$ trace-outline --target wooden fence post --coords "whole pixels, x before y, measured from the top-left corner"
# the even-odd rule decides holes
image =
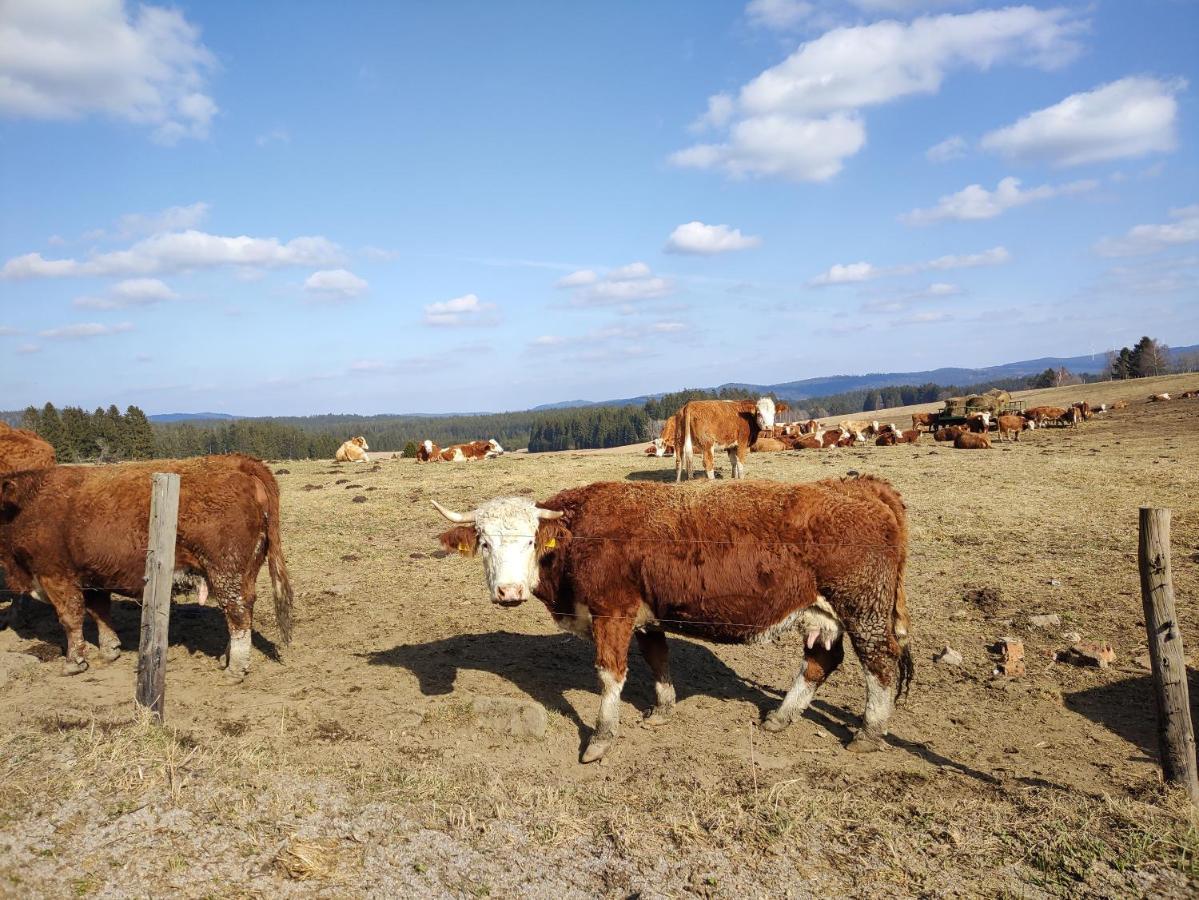
[[[1138,557],[1144,613],[1158,712],[1158,731],[1161,762],[1165,779],[1184,788],[1193,802],[1199,804],[1199,768],[1191,719],[1183,642],[1176,615],[1170,564],[1170,510],[1142,507],[1139,516],[1139,540]]]
[[[163,720],[165,699],[165,670],[171,597],[174,573],[180,478],[178,474],[153,473],[148,545],[143,595],[136,693],[137,704],[148,708],[159,723]]]

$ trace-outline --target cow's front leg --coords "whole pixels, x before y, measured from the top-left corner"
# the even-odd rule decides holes
[[[83,593],[70,577],[40,576],[38,580],[41,591],[53,605],[66,638],[66,650],[62,671],[62,675],[72,675],[81,673],[87,670],[86,647],[82,631],[84,615],[84,602]]]
[[[797,720],[808,707],[820,686],[844,659],[843,639],[838,635],[828,650],[818,642],[805,652],[805,664],[778,708],[768,714],[762,725],[763,729],[770,732],[780,732]]]
[[[639,647],[654,676],[655,684],[655,706],[651,713],[642,723],[647,726],[654,727],[666,724],[673,715],[676,694],[669,668],[669,651],[665,634],[660,631],[645,630],[636,632]]]
[[[633,618],[619,615],[595,617],[591,630],[596,647],[596,665],[601,687],[601,700],[596,727],[582,755],[582,763],[588,763],[601,759],[608,751],[616,739],[619,727],[621,694],[627,675],[628,650],[633,629]]]

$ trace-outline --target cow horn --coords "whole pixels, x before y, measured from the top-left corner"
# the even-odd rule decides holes
[[[538,507],[536,510],[538,518],[541,520],[551,520],[560,518],[564,515],[564,511],[542,509]]]
[[[464,524],[475,523],[475,513],[473,512],[464,514],[451,511],[439,504],[436,500],[431,500],[433,506],[448,520],[455,523]]]

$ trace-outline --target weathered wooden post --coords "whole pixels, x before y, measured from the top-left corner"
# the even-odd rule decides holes
[[[1141,507],[1139,518],[1139,540],[1138,557],[1144,613],[1158,712],[1158,731],[1161,762],[1165,779],[1184,788],[1193,802],[1199,804],[1199,766],[1191,718],[1183,642],[1176,615],[1170,563],[1170,509]]]
[[[171,597],[174,573],[180,478],[178,474],[154,473],[152,477],[152,486],[145,581],[143,595],[136,693],[137,703],[149,709],[157,721],[163,721],[165,697],[165,672]]]

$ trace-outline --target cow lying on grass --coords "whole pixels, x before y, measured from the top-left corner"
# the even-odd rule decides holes
[[[662,724],[670,717],[675,699],[665,633],[676,632],[715,641],[765,643],[796,627],[807,632],[804,664],[782,703],[764,722],[765,729],[779,732],[806,710],[819,686],[843,659],[843,634],[848,634],[865,672],[867,698],[863,729],[849,746],[855,751],[881,748],[894,698],[904,692],[913,674],[903,582],[907,548],[907,523],[903,501],[888,482],[868,477],[793,485],[759,481],[681,489],[653,483],[598,483],[563,491],[539,505],[524,497],[497,498],[464,515],[434,504],[441,514],[458,525],[439,536],[444,548],[472,556],[481,552],[490,599],[499,606],[517,606],[535,595],[562,629],[594,641],[602,695],[598,721],[581,761],[601,759],[616,739],[630,641],[634,634],[656,680],[656,705],[648,724]]]
[[[335,453],[335,462],[369,462],[369,458],[366,452],[369,448],[364,436],[357,436],[343,443]]]
[[[175,575],[200,577],[202,599],[210,588],[227,619],[230,641],[221,662],[230,677],[239,682],[248,671],[257,574],[266,560],[272,579],[276,617],[284,644],[290,642],[292,593],[279,533],[279,491],[275,479],[259,460],[235,454],[183,460],[166,460],[101,467],[60,467],[0,477],[0,565],[21,590],[35,589],[54,606],[67,640],[63,674],[77,674],[88,669],[82,629],[85,608],[97,624],[101,656],[111,661],[120,656],[120,642],[110,619],[111,592],[140,598],[144,587],[152,472],[173,472],[181,475]]]
[[[953,446],[957,449],[992,449],[991,443],[987,434],[978,434],[967,431],[961,433],[954,439]]]

